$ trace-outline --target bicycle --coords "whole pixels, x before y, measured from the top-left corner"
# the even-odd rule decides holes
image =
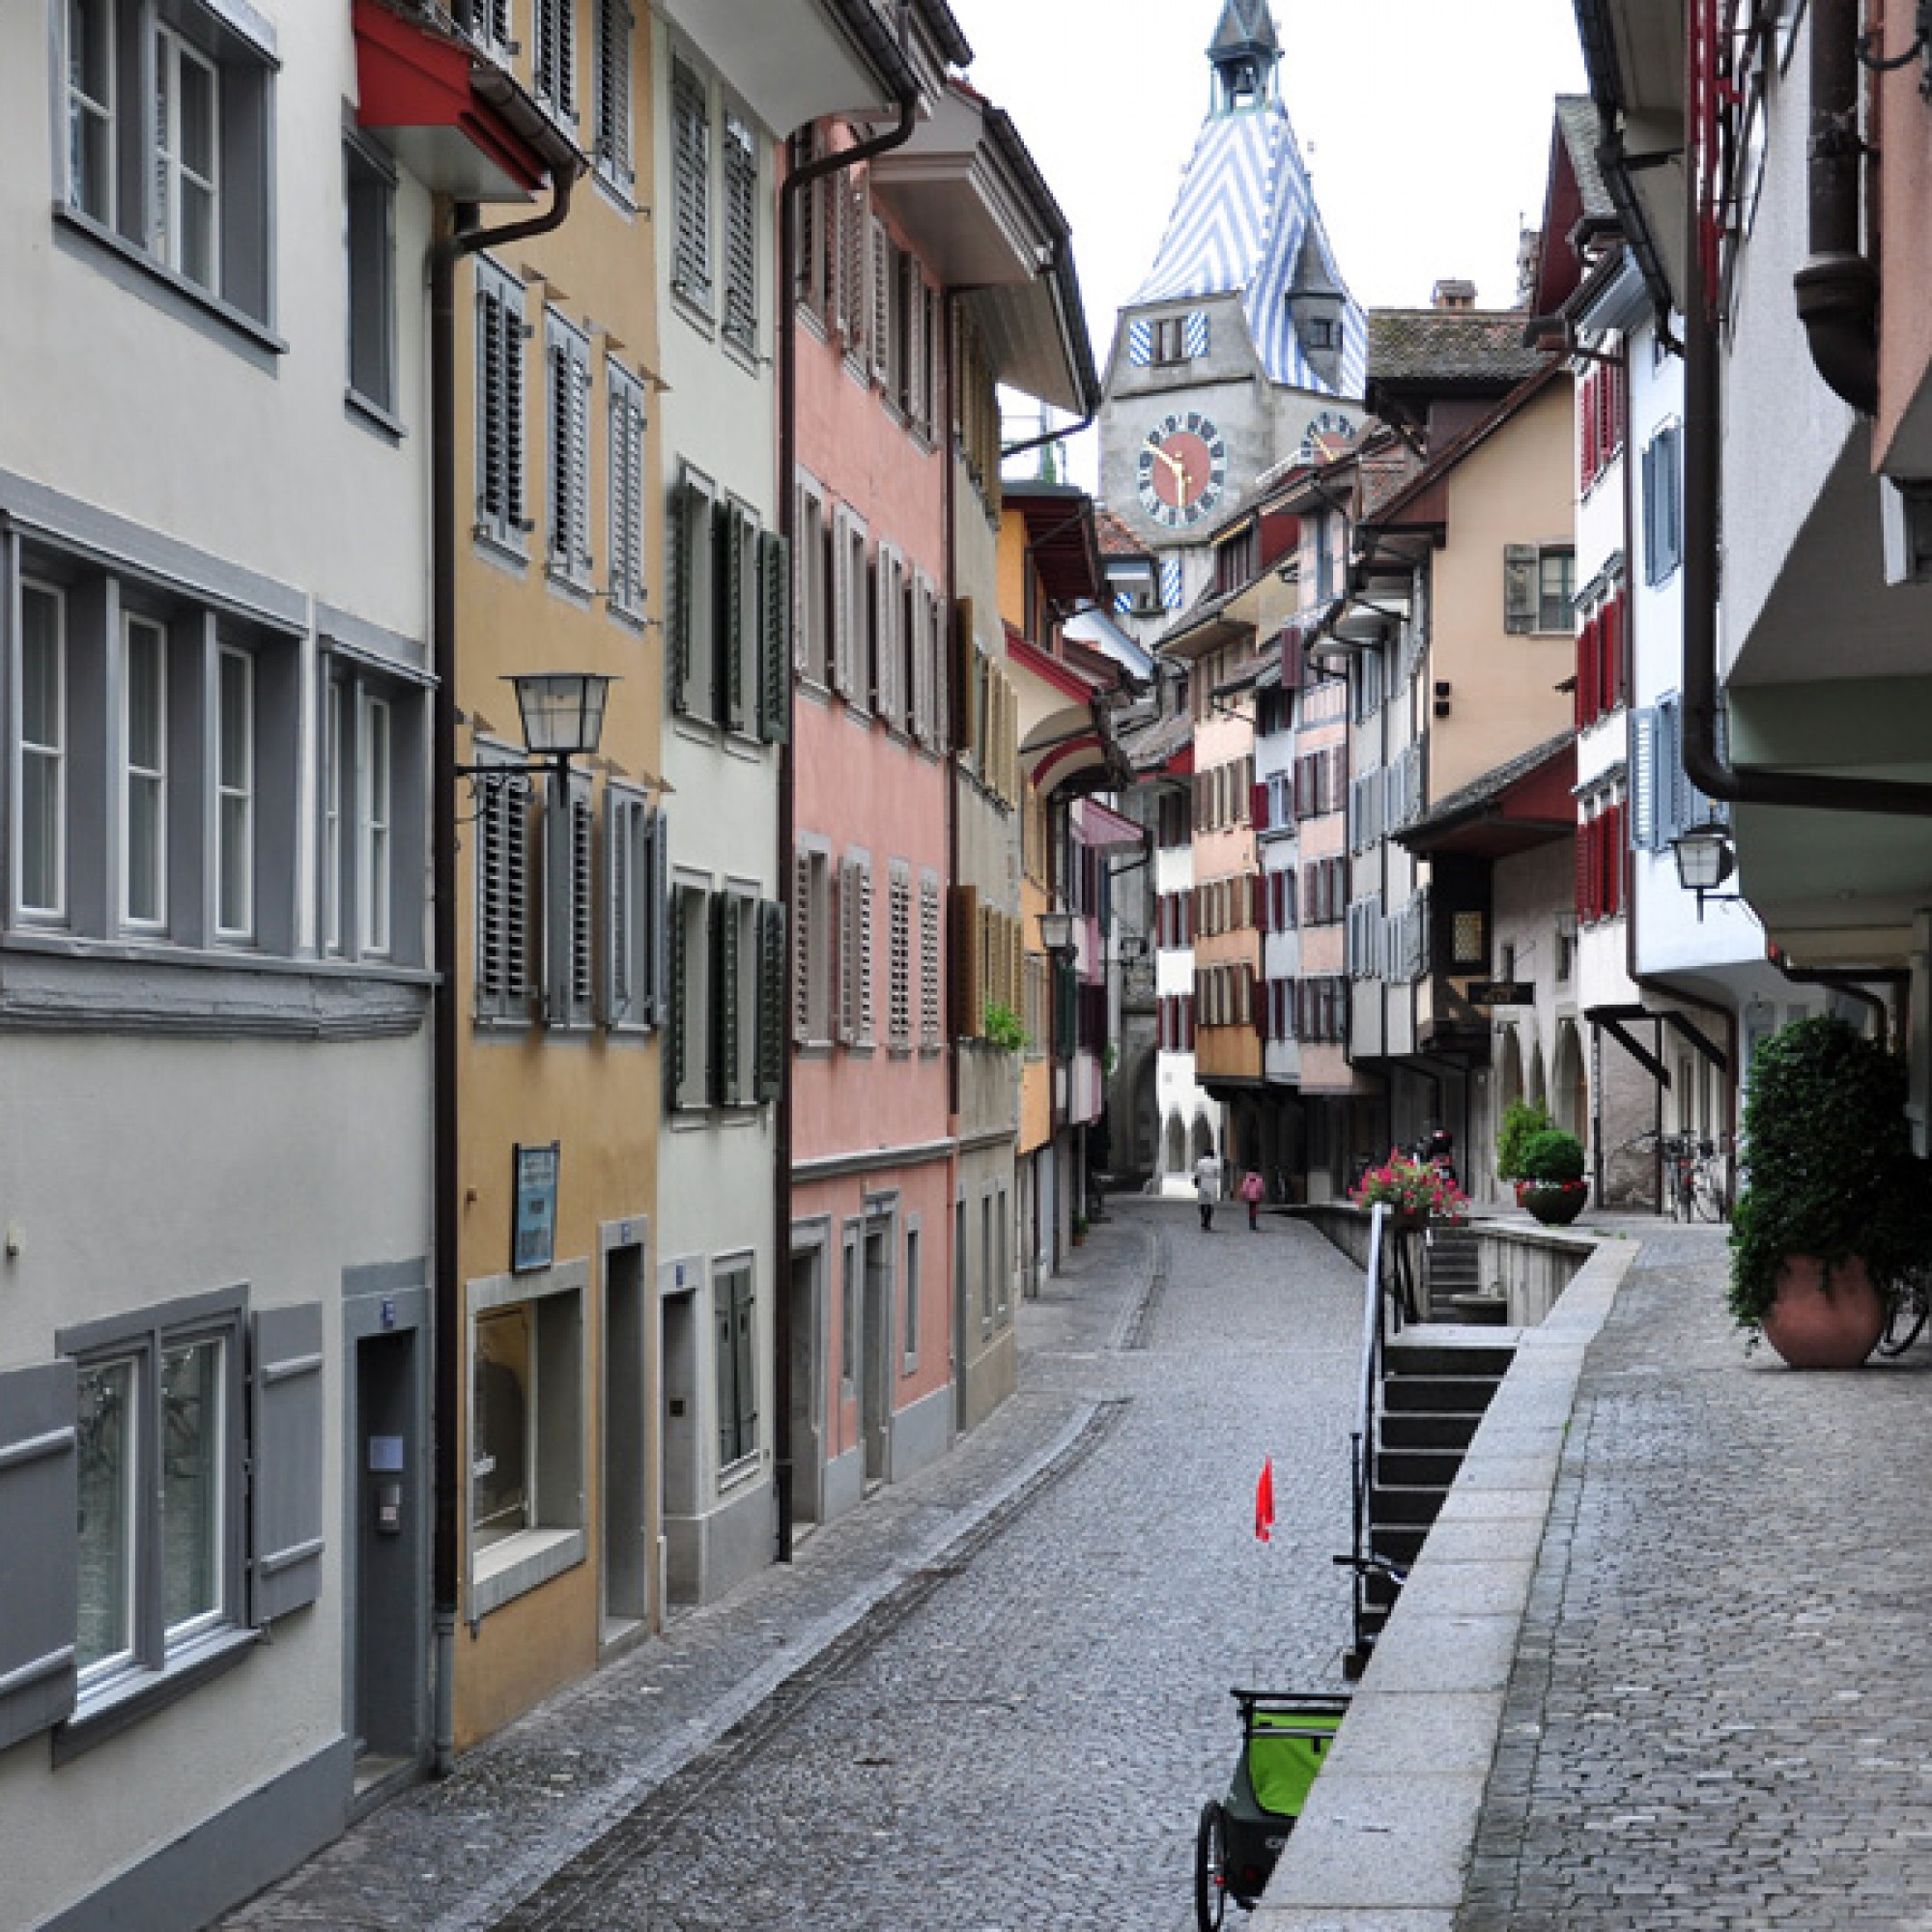
[[[1728,1218],[1719,1155],[1715,1142],[1684,1133],[1666,1136],[1662,1142],[1666,1193],[1673,1219],[1687,1223],[1700,1220],[1715,1223]]]
[[[1923,1332],[1932,1317],[1932,1260],[1913,1264],[1903,1271],[1892,1299],[1886,1331],[1877,1345],[1877,1352],[1890,1359],[1902,1355]]]

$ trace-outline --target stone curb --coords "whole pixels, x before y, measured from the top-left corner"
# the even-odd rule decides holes
[[[1587,1350],[1605,1320],[1642,1242],[1604,1237],[1539,1328],[1518,1331],[1518,1350],[1350,1702],[1350,1710],[1251,1924],[1254,1932],[1453,1932],[1474,1852],[1486,1788],[1501,1729],[1507,1690]]]

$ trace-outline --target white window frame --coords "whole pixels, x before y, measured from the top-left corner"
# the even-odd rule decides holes
[[[760,1306],[753,1256],[742,1255],[719,1261],[712,1276],[714,1378],[718,1406],[719,1474],[721,1486],[756,1463],[762,1453],[760,1400]]]
[[[213,899],[215,936],[229,942],[251,940],[255,930],[256,777],[256,668],[253,654],[227,644],[217,647],[213,699],[214,804],[214,876]],[[240,745],[230,739],[227,682],[231,675],[241,680]],[[238,828],[232,848],[228,837],[231,822]]]
[[[394,169],[372,147],[350,135],[343,144],[344,244],[346,309],[345,355],[348,399],[393,427],[397,399],[397,362],[395,337]]]
[[[358,854],[356,888],[358,947],[365,956],[387,957],[393,949],[395,718],[390,700],[370,691],[361,692],[355,759]]]
[[[920,1307],[922,1288],[923,1236],[922,1217],[916,1213],[908,1213],[904,1225],[903,1305],[902,1311],[901,1372],[904,1377],[917,1374],[920,1358]]]
[[[173,27],[156,21],[154,43],[156,113],[154,161],[154,230],[156,257],[175,273],[212,294],[218,294],[223,286],[222,187],[222,76],[219,65]],[[208,84],[209,137],[212,150],[207,172],[198,171],[182,151],[180,128],[184,72],[198,69]],[[186,258],[187,209],[193,196],[205,196],[208,257],[204,273],[197,273]]]
[[[66,197],[70,206],[110,229],[116,226],[118,203],[118,9],[112,0],[66,0],[62,65],[65,81],[68,126]],[[76,80],[77,64],[73,56],[74,21],[83,14],[95,20],[102,62],[99,77],[106,83],[98,95]],[[83,189],[85,174],[81,158],[84,139],[94,135],[104,206],[90,206]]]
[[[796,538],[793,551],[795,630],[795,668],[800,677],[814,687],[825,688],[832,682],[832,632],[837,616],[831,606],[833,525],[824,490],[814,479],[801,472],[796,485]]]
[[[119,910],[122,926],[133,932],[159,933],[168,929],[171,792],[169,763],[171,640],[164,625],[136,612],[123,612],[120,654],[121,693],[118,760],[120,782]],[[156,762],[136,764],[132,740],[134,735],[132,662],[136,630],[153,648],[156,663],[154,735],[157,748]],[[147,788],[153,795],[154,853],[144,884],[143,910],[136,911],[135,857],[131,844],[133,803],[137,787]]]
[[[60,586],[23,576],[20,587],[22,644],[14,714],[17,722],[12,807],[13,857],[16,913],[27,921],[54,923],[65,922],[69,904],[69,660],[67,596]],[[30,600],[44,600],[52,614],[51,650],[54,718],[52,738],[30,738],[26,710],[27,608]],[[47,899],[29,899],[27,893],[31,796],[43,801],[31,810],[50,812],[52,890]],[[36,768],[48,776],[44,795],[28,781]]]

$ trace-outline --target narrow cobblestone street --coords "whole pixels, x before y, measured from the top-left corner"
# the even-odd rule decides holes
[[[406,1795],[228,1923],[254,1932],[292,1926],[596,1928],[678,1932],[732,1927],[867,1932],[867,1928],[1182,1928],[1190,1923],[1194,1823],[1202,1801],[1224,1786],[1236,1743],[1228,1687],[1237,1681],[1314,1689],[1338,1685],[1348,1595],[1329,1556],[1344,1547],[1359,1305],[1356,1269],[1311,1230],[1269,1216],[1254,1235],[1232,1205],[1203,1236],[1191,1206],[1123,1201],[1024,1320],[1022,1391],[947,1467],[808,1540],[795,1571],[696,1617],[467,1757],[448,1782]],[[1252,1537],[1252,1491],[1264,1454],[1273,1456],[1278,1521],[1270,1547]],[[837,1626],[836,1600],[873,1571],[880,1581],[865,1613]],[[933,1537],[976,1487],[997,1496],[965,1529]],[[705,1709],[733,1719],[703,1736]],[[893,1551],[925,1550],[895,1572]]]

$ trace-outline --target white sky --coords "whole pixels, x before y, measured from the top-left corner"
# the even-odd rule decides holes
[[[1519,228],[1540,222],[1555,94],[1585,90],[1571,0],[1272,0],[1283,53],[1281,84],[1344,279],[1364,307],[1425,305],[1438,277],[1472,279],[1486,307],[1513,302]],[[1012,118],[1070,222],[1096,364],[1104,374],[1116,313],[1150,269],[1210,95],[1206,51],[1224,0],[952,0],[976,57],[967,78]],[[1074,453],[1074,479],[1094,487],[1092,448]]]

